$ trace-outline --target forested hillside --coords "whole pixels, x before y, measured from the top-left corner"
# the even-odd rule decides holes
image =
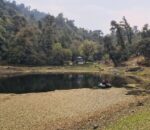
[[[68,61],[72,61],[78,56],[83,56],[86,61],[112,60],[115,66],[119,66],[122,62],[128,60],[129,57],[133,55],[144,55],[147,61],[149,61],[150,53],[150,30],[147,24],[144,26],[142,31],[139,31],[137,27],[131,27],[124,16],[121,22],[111,21],[111,34],[104,36],[101,30],[90,31],[83,28],[79,28],[74,25],[74,21],[66,18],[61,13],[56,17],[50,14],[43,13],[36,10],[32,10],[28,7],[23,4],[17,5],[16,2],[9,2],[5,0],[0,0],[0,63],[3,64],[29,65],[63,65]]]

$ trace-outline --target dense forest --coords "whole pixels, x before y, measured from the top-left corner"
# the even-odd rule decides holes
[[[126,18],[124,16],[120,22],[112,20],[110,26],[110,34],[106,35],[105,36],[101,30],[90,31],[83,28],[79,28],[74,25],[74,21],[68,19],[64,17],[61,12],[56,18],[53,15],[40,12],[36,9],[32,10],[28,7],[23,4],[16,4],[16,1],[11,2],[4,0],[0,0],[0,64],[26,65],[63,65],[69,62],[75,60],[77,56],[83,56],[86,61],[92,61],[111,60],[115,66],[120,66],[123,62],[128,60],[132,56],[136,56],[143,55],[145,58],[145,64],[149,65],[150,59],[150,31],[148,23],[144,25],[142,30],[138,30],[138,26],[131,27]]]

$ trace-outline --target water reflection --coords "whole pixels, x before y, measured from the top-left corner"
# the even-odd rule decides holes
[[[52,91],[57,89],[58,90],[69,89],[82,88],[87,87],[85,88],[90,88],[94,86],[95,86],[98,81],[98,77],[93,76],[89,75],[66,75],[61,74],[57,75],[32,75],[16,77],[9,78],[3,79],[0,80],[0,92],[3,93],[20,93],[37,92],[41,92]]]
[[[0,93],[21,93],[40,92],[44,92],[58,90],[76,89],[81,88],[92,88],[96,86],[97,86],[98,82],[103,81],[101,80],[106,79],[115,86],[119,86],[127,83],[126,82],[124,79],[123,79],[119,77],[114,77],[106,75],[104,75],[100,77],[99,75],[83,74],[52,74],[48,75],[31,75],[14,77],[2,79],[0,79]]]

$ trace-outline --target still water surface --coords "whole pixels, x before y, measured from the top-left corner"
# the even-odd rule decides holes
[[[41,92],[45,92],[57,90],[80,89],[78,88],[93,88],[97,86],[99,82],[100,82],[103,80],[107,80],[114,86],[120,86],[127,83],[126,82],[124,79],[123,79],[119,77],[115,77],[103,75],[103,76],[88,74],[51,74],[45,75],[41,74],[39,75],[32,75],[20,76],[8,78],[0,79],[0,93],[22,93]]]

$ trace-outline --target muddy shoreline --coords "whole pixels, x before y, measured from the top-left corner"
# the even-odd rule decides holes
[[[5,130],[9,129],[14,130],[18,129],[27,130],[31,129],[34,130],[43,130],[47,129],[58,130],[79,130],[83,129],[87,130],[88,128],[92,129],[95,124],[102,125],[98,128],[102,128],[108,120],[112,118],[112,117],[115,112],[119,112],[124,109],[128,109],[139,101],[145,100],[146,96],[141,96],[127,95],[128,90],[121,88],[112,88],[107,90],[93,90],[89,89],[69,90],[57,91],[44,93],[40,93],[18,94],[20,95],[12,94],[0,94],[0,125],[0,129]],[[101,121],[98,123],[99,119]]]

